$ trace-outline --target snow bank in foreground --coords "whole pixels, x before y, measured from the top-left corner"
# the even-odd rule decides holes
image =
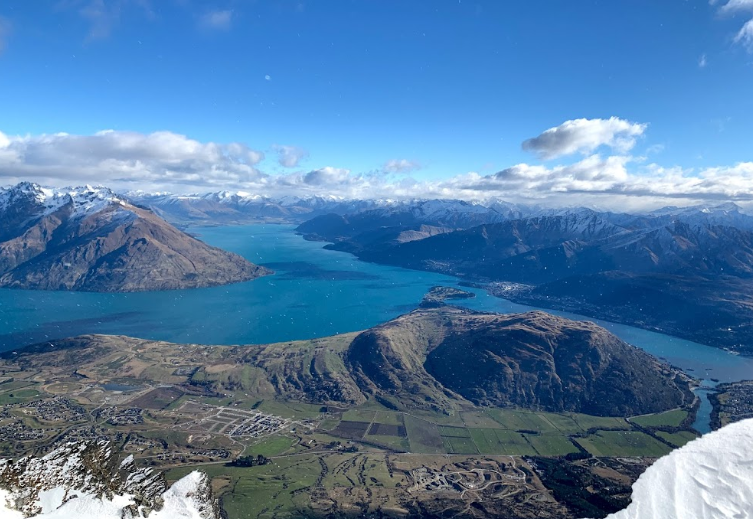
[[[150,515],[150,519],[204,519],[209,517],[208,513],[207,501],[204,497],[201,489],[208,486],[207,476],[200,472],[194,471],[175,483],[163,494],[164,504],[162,509]]]
[[[110,499],[86,493],[72,492],[62,486],[40,493],[42,513],[30,516],[34,519],[119,519],[130,516],[126,511],[130,506],[141,518],[141,511],[134,503],[134,496],[129,494],[115,495]],[[178,481],[163,494],[164,504],[163,508],[148,515],[149,519],[207,519],[215,517],[204,499],[203,487],[207,484],[205,474],[195,471]],[[0,519],[24,519],[24,514],[8,507],[8,501],[13,498],[6,490],[0,489]],[[63,495],[68,499],[63,504]]]
[[[149,468],[137,468],[131,455],[120,461],[118,451],[107,441],[93,442],[68,442],[42,457],[27,456],[16,460],[0,459],[0,519],[20,519],[26,517],[44,519],[131,519],[148,517],[152,519],[220,519],[220,510],[212,494],[210,481],[206,474],[194,471],[168,488],[164,475]]]
[[[689,443],[685,446],[660,459],[641,476],[633,486],[632,503],[623,511],[610,515],[607,519],[753,519],[753,418],[729,425]]]

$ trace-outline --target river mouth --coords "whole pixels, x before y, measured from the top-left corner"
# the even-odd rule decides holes
[[[321,337],[366,329],[394,318],[417,307],[426,292],[435,285],[457,286],[459,279],[446,275],[363,262],[348,253],[324,249],[324,243],[306,241],[289,225],[250,225],[246,226],[192,228],[206,243],[237,253],[258,264],[275,266],[275,274],[248,282],[205,289],[117,294],[29,291],[0,289],[0,352],[33,343],[90,333],[116,334],[181,343],[220,344],[247,344],[280,342]],[[540,310],[573,319],[596,322],[624,340],[682,369],[695,378],[728,382],[750,379],[753,372],[753,359],[666,335],[570,313],[521,305],[490,295],[481,289],[462,287],[476,294],[475,298],[451,302],[475,310],[506,313]],[[702,389],[702,402],[697,421],[699,431],[707,428],[711,412]]]

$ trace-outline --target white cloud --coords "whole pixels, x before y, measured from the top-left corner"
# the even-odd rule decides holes
[[[11,32],[12,27],[10,21],[4,17],[0,16],[0,54],[3,53],[7,45],[7,40]]]
[[[233,12],[230,10],[216,10],[214,11],[210,11],[201,16],[200,21],[200,25],[204,28],[210,29],[225,30],[229,29],[232,23],[233,17]]]
[[[753,0],[730,0],[719,8],[719,12],[723,14],[727,14],[749,10],[753,11]]]
[[[558,126],[549,129],[538,136],[524,141],[522,146],[524,150],[533,152],[543,159],[552,159],[577,153],[589,154],[603,145],[614,149],[620,153],[625,153],[634,147],[637,138],[643,134],[648,125],[635,123],[615,117],[607,119],[583,119],[569,120]]]
[[[751,19],[743,26],[737,34],[735,38],[735,42],[740,44],[746,47],[749,52],[753,52],[753,19]]]
[[[705,53],[701,55],[698,61],[698,64],[699,68],[705,68],[707,65],[708,64],[707,60],[707,56]]]
[[[173,185],[218,186],[256,181],[264,177],[254,166],[264,158],[264,154],[239,143],[202,143],[172,132],[157,132],[149,134],[108,130],[88,136],[61,133],[36,136],[6,136],[0,132],[0,178],[40,178],[56,184],[67,183],[110,183],[120,185]]]
[[[277,153],[278,159],[278,163],[284,167],[292,168],[298,166],[301,160],[307,158],[309,154],[306,150],[295,146],[283,145],[278,145],[276,144],[271,147]]]
[[[388,173],[403,174],[409,173],[417,170],[421,169],[421,164],[416,161],[405,159],[391,159],[383,166],[383,170]]]
[[[748,52],[753,53],[753,19],[749,19],[735,35],[734,42],[745,47]],[[753,11],[753,0],[729,0],[719,8],[719,14],[734,14],[749,11]],[[711,0],[711,5],[715,5],[718,0]]]
[[[350,170],[341,168],[325,167],[305,174],[302,179],[303,183],[314,186],[343,186],[353,181]]]
[[[90,135],[55,134],[32,136],[10,136],[0,133],[0,185],[27,180],[58,186],[87,183],[102,184],[121,190],[139,189],[182,193],[234,189],[271,196],[298,195],[334,195],[346,198],[454,198],[473,200],[499,198],[516,202],[532,202],[550,205],[591,205],[620,210],[725,200],[753,201],[753,162],[696,170],[662,166],[627,154],[607,155],[591,154],[572,164],[550,166],[521,163],[489,175],[472,172],[443,179],[424,180],[356,172],[343,168],[327,166],[305,172],[271,175],[258,170],[264,155],[241,143],[202,142],[171,132],[140,133],[117,131],[105,131]]]

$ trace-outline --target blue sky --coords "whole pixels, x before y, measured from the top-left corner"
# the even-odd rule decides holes
[[[722,0],[538,1],[400,0],[309,1],[73,0],[53,1],[2,0],[0,11],[0,130],[19,152],[18,135],[28,140],[59,132],[85,137],[109,129],[146,135],[163,130],[204,143],[239,143],[266,156],[250,166],[263,175],[303,174],[323,168],[347,169],[352,177],[392,169],[391,182],[436,182],[472,172],[484,177],[520,164],[551,169],[576,164],[591,154],[631,156],[629,174],[639,176],[650,163],[662,169],[681,168],[683,177],[697,176],[710,167],[730,168],[750,160],[753,112],[753,23],[749,34],[742,32],[753,15],[753,0]],[[605,120],[611,117],[645,126],[628,149],[598,146],[547,160],[522,148],[522,143],[570,120]],[[37,174],[50,181],[66,175],[32,167],[5,167],[0,160],[0,176],[10,180]],[[278,146],[295,146],[305,158],[286,168],[276,161]],[[170,186],[152,175],[133,177],[147,186]],[[255,187],[237,176],[228,179],[228,187]],[[127,177],[103,175],[121,184]],[[384,168],[391,161],[404,167]]]

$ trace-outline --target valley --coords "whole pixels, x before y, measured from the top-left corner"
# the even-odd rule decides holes
[[[0,457],[43,452],[69,441],[111,440],[124,454],[134,454],[139,465],[167,471],[171,482],[199,467],[211,475],[213,487],[232,517],[283,516],[303,513],[331,517],[354,517],[367,512],[392,516],[415,517],[460,513],[470,517],[535,517],[548,509],[552,517],[599,517],[627,506],[631,484],[653,461],[696,437],[692,387],[677,368],[660,367],[630,348],[636,360],[604,370],[640,378],[635,390],[624,379],[607,380],[602,388],[558,369],[556,344],[580,359],[572,363],[598,374],[598,355],[578,351],[577,344],[621,349],[621,341],[589,323],[576,323],[490,296],[478,287],[458,287],[458,278],[355,261],[349,253],[326,250],[280,226],[194,229],[211,243],[273,268],[277,274],[255,280],[253,290],[243,284],[178,293],[108,294],[66,294],[78,318],[86,316],[87,301],[106,300],[113,317],[101,315],[45,329],[54,335],[19,357],[19,342],[9,342],[0,373],[0,429],[7,441],[0,443]],[[602,322],[602,326],[696,376],[738,380],[748,370],[745,357],[626,326]],[[121,335],[89,335],[66,339],[79,329],[154,336],[160,329],[175,341],[137,339]],[[60,316],[62,292],[33,297],[35,306],[46,299]],[[268,461],[248,468],[226,465],[243,456],[262,457]],[[202,346],[189,339],[196,337],[224,337],[228,345]],[[504,341],[521,358],[506,358],[488,338]],[[554,377],[538,377],[537,386],[525,386],[525,372],[547,373],[551,369]],[[149,317],[127,311],[165,299]],[[278,338],[266,344],[239,346],[243,338]],[[37,292],[13,292],[9,308]],[[301,317],[323,312],[311,330]],[[3,315],[6,320],[30,315],[18,308]],[[496,316],[472,310],[518,312],[523,315]],[[239,312],[255,313],[255,321],[238,319]],[[562,380],[567,391],[559,394],[555,380]],[[328,330],[338,334],[305,339]],[[615,394],[629,395],[625,403],[613,398]]]
[[[558,406],[557,411],[530,408],[556,405],[521,401],[522,405],[499,405],[442,387],[442,379],[413,368],[401,373],[399,364],[418,357],[408,351],[392,353],[394,371],[385,371],[385,377],[424,387],[422,392],[401,393],[372,378],[362,363],[352,364],[362,342],[399,325],[403,339],[434,341],[437,351],[451,336],[484,333],[485,328],[509,326],[510,320],[529,323],[499,344],[530,343],[533,350],[539,320],[592,335],[617,353],[624,343],[594,326],[530,314],[510,316],[477,313],[454,307],[423,308],[372,330],[310,340],[240,347],[175,344],[116,336],[93,335],[55,341],[4,353],[0,362],[0,403],[1,457],[45,451],[70,441],[111,441],[125,454],[133,454],[137,465],[165,469],[172,481],[198,467],[209,474],[226,510],[235,518],[297,513],[349,517],[369,512],[414,517],[454,512],[474,516],[541,517],[541,509],[549,509],[552,517],[576,517],[580,510],[601,514],[625,506],[628,493],[607,503],[595,496],[576,497],[557,483],[562,464],[599,485],[621,484],[626,488],[651,461],[696,437],[690,426],[695,409],[684,375],[651,363],[641,351],[628,346],[651,371],[617,370],[638,378],[642,386],[655,375],[664,379],[667,402],[656,399],[663,393],[658,387],[653,399],[631,413],[625,407],[588,407],[592,414]],[[264,457],[263,463],[242,469],[225,465],[241,456]],[[592,386],[599,401],[609,401],[611,393]],[[556,470],[544,460],[559,459]],[[550,340],[567,331],[549,332]],[[614,362],[624,354],[609,354]],[[524,373],[514,376],[524,384]],[[591,465],[589,459],[605,460]]]

